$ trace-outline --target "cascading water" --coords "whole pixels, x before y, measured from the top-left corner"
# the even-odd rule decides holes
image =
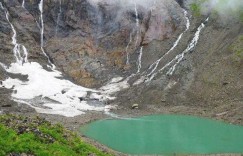
[[[23,0],[22,3],[22,8],[26,9],[25,8],[25,0]]]
[[[156,71],[158,67],[158,66],[162,59],[175,49],[182,37],[185,32],[188,31],[188,30],[190,26],[190,21],[187,15],[188,14],[186,10],[184,10],[184,14],[186,21],[186,28],[179,36],[173,45],[170,49],[169,51],[168,51],[161,57],[152,64],[151,64],[147,70],[148,71],[144,71],[141,75],[143,75],[136,81],[135,81],[133,85],[138,85],[144,82],[144,81],[147,82],[151,81],[157,73]]]
[[[74,84],[67,80],[63,79],[62,73],[56,70],[48,71],[43,68],[40,64],[36,62],[32,62],[26,63],[27,62],[27,51],[25,47],[17,43],[16,39],[17,33],[9,19],[9,14],[7,10],[3,6],[0,1],[0,6],[5,12],[7,21],[11,27],[14,34],[12,38],[12,42],[14,46],[14,55],[16,58],[16,62],[12,64],[8,67],[1,62],[0,65],[9,73],[17,74],[22,75],[27,75],[28,79],[24,81],[10,77],[3,81],[0,86],[5,88],[14,90],[11,96],[13,100],[19,103],[23,103],[28,105],[33,108],[40,113],[53,114],[57,114],[65,116],[70,117],[76,116],[82,114],[87,110],[104,111],[108,111],[112,106],[102,104],[106,101],[116,98],[109,96],[114,93],[114,90],[106,90],[105,87],[101,90],[97,90],[85,88]],[[20,57],[18,50],[22,48],[26,53],[25,58]],[[99,104],[92,105],[94,102]],[[117,85],[117,87],[121,87],[121,85]],[[26,62],[22,63],[24,59]]]
[[[126,60],[126,64],[129,65],[130,63],[130,61],[128,49],[132,41],[132,31],[129,36],[129,41],[126,47],[126,55],[127,59]]]
[[[1,86],[9,89],[13,89],[12,97],[15,101],[26,104],[36,109],[36,111],[40,113],[57,114],[72,117],[83,113],[88,110],[103,111],[107,111],[112,107],[105,104],[107,100],[115,99],[114,94],[131,86],[128,82],[130,78],[136,75],[140,76],[146,74],[146,72],[141,73],[143,51],[143,47],[140,47],[139,54],[137,61],[137,72],[126,78],[118,77],[113,79],[104,86],[96,90],[82,87],[74,84],[71,82],[63,78],[62,73],[56,70],[48,71],[43,68],[39,63],[35,62],[25,63],[27,61],[27,50],[24,46],[17,43],[16,39],[17,34],[15,29],[8,16],[8,12],[5,11],[7,19],[12,29],[13,33],[12,41],[14,46],[14,55],[16,58],[16,63],[12,63],[9,67],[1,63],[0,64],[8,73],[27,75],[28,79],[24,81],[16,79],[9,78],[2,82]],[[41,0],[39,4],[40,16],[41,47],[42,52],[45,53],[43,48],[44,44],[44,33],[43,10],[43,0]],[[151,65],[147,72],[149,76],[155,76],[158,65],[163,56],[152,65]],[[173,63],[178,62],[175,66],[180,63],[180,55],[179,55],[164,67],[165,68],[170,67]],[[139,21],[137,9],[137,4],[135,4],[136,24],[136,28],[139,29]],[[197,43],[198,38],[195,38],[187,49],[188,51],[194,47]],[[182,37],[183,32],[178,38],[171,49],[167,53],[171,52],[177,45]],[[127,55],[130,44],[131,46],[133,32],[131,32],[128,45],[127,45],[126,49]],[[61,0],[60,5],[57,22],[57,27],[58,27],[61,14]],[[185,15],[187,19],[186,31],[189,29],[190,23],[185,11]],[[136,40],[138,41],[139,30],[137,30]],[[129,64],[129,55],[127,61]],[[3,6],[0,7],[5,10]],[[46,55],[48,59],[50,58]],[[183,55],[187,52],[183,53]]]
[[[201,30],[205,27],[205,24],[204,23],[200,23],[202,24],[198,27],[193,39],[191,41],[187,47],[182,53],[177,55],[173,60],[168,63],[158,71],[160,73],[164,71],[164,69],[165,69],[174,63],[174,65],[170,68],[166,74],[171,75],[174,73],[176,67],[183,59],[186,53],[188,53],[190,51],[197,45],[199,38]],[[151,76],[152,80],[156,75],[158,73],[156,73]],[[208,21],[208,17],[205,21],[206,22]]]
[[[196,33],[195,33],[194,37],[188,46],[181,54],[177,55],[175,59],[176,61],[176,62],[169,70],[166,74],[168,75],[172,75],[175,70],[176,66],[182,61],[186,53],[188,53],[190,51],[197,45],[199,38],[201,30],[205,27],[205,25],[203,22],[198,28]],[[208,17],[207,19],[204,21],[208,21]]]
[[[142,65],[142,61],[143,49],[143,45],[140,49],[138,58],[137,63],[137,73],[139,73],[141,69]]]
[[[186,28],[184,32],[179,35],[179,36],[169,51],[168,51],[161,57],[149,67],[148,71],[151,71],[145,76],[150,78],[147,80],[150,81],[153,79],[156,69],[157,71],[158,66],[162,59],[175,49],[178,44],[180,41],[184,33],[188,30],[190,26],[190,22],[188,17],[187,14],[188,14],[186,10],[184,10],[184,14],[186,21]]]
[[[139,30],[140,32],[139,28],[140,30],[139,21],[138,14],[137,5],[138,4],[134,3],[135,7],[135,11],[136,21],[136,26],[137,32],[136,36],[135,47],[137,46],[139,37]]]
[[[41,36],[41,46],[43,49],[44,42],[43,44],[44,40],[43,42],[44,36],[44,29],[43,14],[43,0],[41,0],[39,4],[40,17],[41,25],[40,24],[41,30],[40,29],[41,33],[40,31],[41,35],[40,38]]]
[[[24,63],[28,62],[28,54],[27,50],[24,45],[18,44],[17,41],[16,37],[17,35],[16,31],[12,23],[10,22],[9,17],[9,13],[3,6],[1,2],[0,4],[1,8],[5,11],[6,18],[11,27],[11,28],[13,32],[12,41],[13,46],[14,44],[13,52],[16,60],[16,64],[17,63],[21,65]]]
[[[24,54],[25,57],[23,58],[24,62],[28,62],[28,52],[25,46],[21,45],[23,50]]]
[[[57,18],[56,26],[55,31],[55,36],[56,36],[59,30],[59,25],[62,13],[62,2],[63,1],[59,0],[59,10]]]
[[[40,0],[40,2],[38,6],[39,7],[40,15],[40,23],[41,23],[40,27],[40,31],[41,35],[40,34],[41,42],[41,50],[44,55],[48,60],[48,63],[51,64],[53,70],[54,68],[55,70],[55,65],[51,62],[49,57],[44,50],[43,46],[44,48],[44,28],[43,13],[43,0]]]

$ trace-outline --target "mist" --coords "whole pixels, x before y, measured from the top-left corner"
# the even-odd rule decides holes
[[[237,14],[236,15],[243,11],[243,0],[205,0],[205,2],[200,1],[196,0],[187,0],[186,5],[187,3],[187,7],[188,6],[193,3],[198,3],[196,4],[200,5],[200,10],[203,15],[204,15],[208,14],[212,12],[216,12],[222,17],[228,17],[233,14]]]
[[[243,1],[241,0],[210,0],[206,2],[201,5],[202,14],[203,13],[207,13],[209,11],[213,10],[217,11],[220,15],[225,15],[232,14],[230,13],[241,11],[239,10],[243,9]]]
[[[134,6],[134,4],[140,5],[141,6],[145,8],[153,7],[152,6],[156,3],[160,1],[158,0],[89,0],[90,3],[94,5],[98,5],[100,3],[106,3],[110,5],[117,5],[123,8]]]

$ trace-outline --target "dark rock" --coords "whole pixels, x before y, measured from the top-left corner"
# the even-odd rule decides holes
[[[84,98],[83,97],[79,97],[80,102],[84,100]]]
[[[133,104],[132,107],[132,109],[138,109],[139,105],[137,104]]]
[[[62,90],[61,93],[64,94],[67,92],[64,90]]]
[[[12,105],[10,104],[3,104],[2,107],[12,107]]]
[[[229,82],[223,82],[223,84],[221,85],[225,86],[229,84]]]

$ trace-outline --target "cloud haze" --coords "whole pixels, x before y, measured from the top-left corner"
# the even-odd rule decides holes
[[[205,13],[209,11],[213,10],[217,11],[220,15],[227,15],[229,13],[235,12],[239,11],[243,9],[243,0],[210,0],[205,2],[201,5],[202,14],[203,13]]]
[[[219,15],[223,16],[227,16],[233,14],[231,13],[236,13],[240,11],[243,11],[243,0],[205,0],[205,2],[204,2],[197,0],[188,0],[186,1],[187,5],[189,5],[193,3],[198,3],[200,5],[201,13],[205,15],[213,11],[216,11]]]

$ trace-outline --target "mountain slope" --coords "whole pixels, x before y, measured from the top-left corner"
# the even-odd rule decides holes
[[[9,66],[15,59],[12,54],[13,45],[11,44],[13,32],[9,23],[13,24],[17,32],[17,41],[29,50],[28,60],[40,63],[48,72],[50,63],[40,48],[43,48],[52,63],[56,65],[58,70],[62,71],[66,78],[79,85],[94,88],[100,91],[102,96],[104,92],[117,98],[113,100],[103,101],[96,96],[92,98],[88,92],[81,100],[86,100],[93,106],[109,104],[113,105],[117,104],[119,109],[117,113],[125,114],[172,113],[193,114],[222,119],[235,123],[242,124],[243,83],[242,66],[242,39],[243,31],[241,22],[233,17],[229,19],[222,20],[218,15],[212,14],[196,17],[193,13],[182,8],[183,4],[168,0],[160,1],[136,1],[123,4],[119,0],[113,1],[94,1],[90,0],[72,1],[44,1],[41,15],[40,0],[26,0],[23,7],[20,1],[13,1],[1,0],[2,5],[0,27],[1,52],[0,61]],[[27,82],[26,75],[12,74],[1,69],[0,76],[2,80],[8,77],[20,79]],[[6,102],[1,104],[9,103],[10,91],[1,88],[1,96]],[[136,103],[140,105],[138,110],[132,110],[131,106]],[[5,17],[6,9],[10,15],[10,22]],[[43,38],[44,42],[42,47],[41,40],[41,30],[44,30]],[[40,106],[35,104],[31,107],[46,108],[41,104]],[[39,18],[43,15],[43,21]],[[9,110],[2,107],[1,110]]]

